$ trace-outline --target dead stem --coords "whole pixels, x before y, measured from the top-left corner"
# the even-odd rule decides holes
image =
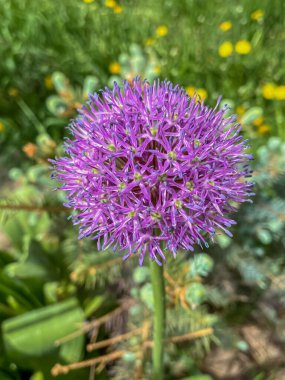
[[[125,351],[116,351],[109,354],[103,355],[96,358],[87,360],[85,361],[74,363],[67,365],[56,364],[51,370],[52,377],[53,376],[57,376],[61,374],[66,374],[71,370],[75,370],[77,369],[89,367],[95,365],[99,363],[107,363],[105,362],[116,360],[120,358],[124,355]]]
[[[55,341],[55,345],[58,346],[83,334],[95,328],[97,328],[103,324],[107,322],[112,318],[120,314],[125,310],[129,308],[135,301],[133,300],[127,300],[120,306],[114,310],[95,320],[85,324],[78,330],[62,338]]]
[[[171,337],[167,339],[166,340],[167,343],[178,343],[199,338],[213,334],[214,330],[213,328],[209,327],[210,328],[206,328],[192,332],[182,335]],[[148,341],[144,343],[148,348],[152,347],[153,343],[152,341]]]
[[[131,331],[127,333],[104,340],[97,342],[88,344],[87,347],[87,351],[90,352],[94,350],[118,343],[129,338],[133,336],[138,335],[142,332],[142,328],[138,328],[136,329]]]
[[[124,355],[126,351],[114,351],[112,353],[100,356],[96,358],[80,362],[67,365],[55,364],[51,371],[52,376],[57,376],[61,374],[67,374],[70,370],[74,370],[93,366],[100,363],[99,367],[103,368],[105,363],[111,361],[120,359]],[[214,332],[213,328],[209,327],[182,335],[171,337],[165,340],[168,343],[178,343],[195,339],[210,335]],[[129,350],[141,355],[141,349],[152,348],[153,342],[151,341],[145,341],[142,345],[135,350]],[[149,325],[146,325],[142,328],[136,329],[143,333],[144,337],[148,336],[149,329]],[[134,335],[134,329],[131,333]]]

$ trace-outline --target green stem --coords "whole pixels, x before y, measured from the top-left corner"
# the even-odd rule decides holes
[[[165,332],[165,292],[163,270],[163,266],[159,266],[155,261],[151,261],[150,264],[151,278],[153,290],[154,308],[154,320],[153,327],[154,325],[153,338],[153,349],[152,353],[153,369],[153,380],[161,380],[164,378],[163,373],[163,355]]]

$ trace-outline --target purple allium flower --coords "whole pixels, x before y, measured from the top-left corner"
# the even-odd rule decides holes
[[[100,94],[89,95],[89,104],[80,111],[80,115],[69,127],[74,138],[66,140],[65,145],[66,156],[54,160],[55,176],[63,184],[60,189],[66,191],[68,200],[66,206],[78,211],[73,217],[74,224],[80,224],[79,238],[91,235],[93,239],[98,239],[98,249],[104,249],[112,245],[126,252],[124,259],[135,253],[139,255],[139,263],[142,264],[146,253],[159,264],[166,259],[160,243],[165,241],[164,250],[169,250],[175,258],[178,248],[194,251],[194,244],[209,246],[205,240],[208,236],[213,240],[216,231],[221,230],[231,236],[227,228],[236,223],[226,215],[236,210],[236,204],[248,200],[252,183],[245,180],[251,174],[246,162],[253,157],[245,152],[246,142],[239,133],[241,128],[235,121],[235,116],[225,117],[226,107],[218,110],[219,101],[213,110],[194,98],[190,98],[182,88],[169,82],[157,81],[152,85],[137,78],[130,83],[125,82],[122,90],[115,82],[113,91],[107,88]]]

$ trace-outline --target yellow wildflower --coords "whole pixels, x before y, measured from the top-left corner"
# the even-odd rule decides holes
[[[274,91],[274,98],[278,100],[285,100],[285,85],[280,85],[282,86],[277,86]]]
[[[83,0],[83,2],[89,4],[94,2],[94,0]]]
[[[161,66],[160,65],[156,65],[154,68],[154,73],[158,75],[161,73]]]
[[[249,41],[245,40],[240,40],[236,43],[235,48],[235,50],[238,54],[245,55],[250,53],[252,49],[251,43]]]
[[[24,145],[22,149],[25,154],[30,158],[33,158],[35,155],[37,151],[37,146],[35,144],[31,143],[28,143]]]
[[[51,75],[47,75],[44,79],[44,83],[46,88],[49,90],[51,90],[53,87],[53,83]]]
[[[109,67],[109,71],[113,74],[119,74],[121,71],[121,67],[119,63],[118,62],[114,62],[110,64]]]
[[[206,90],[204,88],[200,88],[196,89],[196,88],[192,86],[189,86],[185,89],[187,93],[190,97],[193,97],[196,93],[197,98],[201,97],[200,98],[201,100],[206,99],[208,95]]]
[[[115,0],[106,0],[105,2],[105,6],[109,8],[114,8],[118,5],[117,4]]]
[[[266,83],[262,88],[262,94],[265,99],[273,99],[275,95],[275,93],[276,85],[272,83]]]
[[[259,125],[258,132],[259,134],[264,135],[270,132],[271,131],[271,127],[268,125],[264,124],[260,126]]]
[[[260,126],[262,125],[264,121],[264,117],[263,116],[259,116],[261,117],[257,117],[253,122],[253,125],[256,126]]]
[[[236,109],[236,111],[238,115],[242,115],[245,114],[246,110],[244,106],[240,105],[242,106],[237,106]]]
[[[145,40],[145,46],[151,46],[155,43],[155,39],[153,38],[149,38]]]
[[[118,13],[116,14],[122,13],[123,9],[122,6],[118,5],[117,3],[114,7],[114,13]]]
[[[0,133],[4,132],[5,128],[5,127],[4,123],[0,122]]]
[[[193,97],[195,92],[195,87],[191,86],[186,87],[185,89],[187,93],[190,97]]]
[[[19,90],[17,88],[13,87],[12,87],[8,89],[8,92],[9,96],[13,97],[17,97],[19,94]]]
[[[257,10],[251,13],[251,19],[255,21],[258,21],[264,17],[264,11],[260,9],[257,9]]]
[[[161,25],[157,27],[156,32],[157,37],[163,37],[167,35],[168,33],[168,27],[164,25]]]
[[[224,32],[229,31],[232,27],[232,23],[229,21],[225,21],[219,24],[219,29],[223,31]]]
[[[202,100],[206,98],[207,98],[208,95],[206,90],[202,88],[198,88],[197,91],[197,97],[198,95],[201,99]]]
[[[227,41],[223,43],[219,46],[219,55],[224,58],[225,58],[231,55],[233,51],[233,44],[229,41]]]

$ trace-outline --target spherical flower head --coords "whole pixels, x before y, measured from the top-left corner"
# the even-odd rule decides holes
[[[66,206],[76,210],[73,221],[80,226],[79,238],[90,236],[97,241],[99,251],[113,245],[114,249],[125,253],[124,258],[137,254],[141,265],[146,254],[160,265],[165,259],[165,252],[176,256],[178,249],[193,250],[196,244],[208,246],[206,238],[213,240],[218,230],[231,235],[228,229],[234,222],[227,214],[235,211],[238,203],[249,200],[251,183],[245,179],[251,175],[247,164],[252,155],[245,154],[246,142],[239,133],[241,128],[235,121],[235,116],[225,117],[227,108],[218,109],[218,105],[212,110],[194,97],[190,98],[182,88],[169,82],[156,82],[152,85],[137,78],[130,83],[125,82],[122,90],[115,82],[113,90],[107,88],[99,94],[90,95],[88,105],[81,110],[79,117],[68,126],[72,136],[65,141],[66,156],[53,160],[56,178],[64,184],[59,188],[66,192],[68,200]]]

